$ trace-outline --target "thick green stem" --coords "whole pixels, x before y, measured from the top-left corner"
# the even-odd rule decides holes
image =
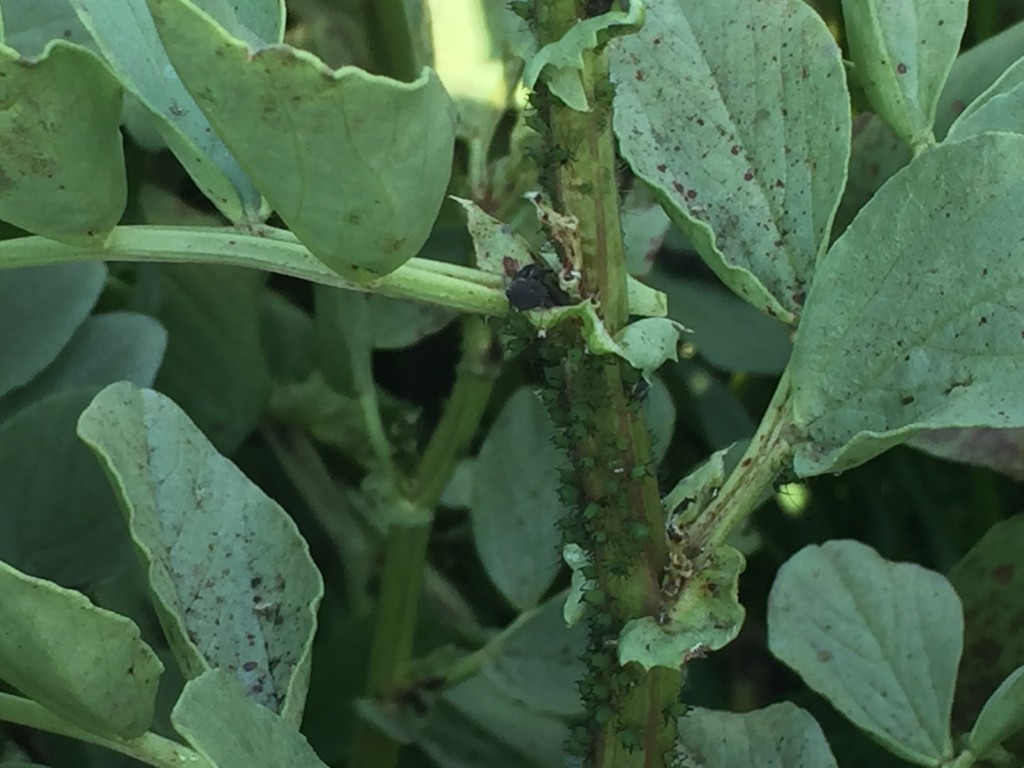
[[[463,320],[463,350],[452,395],[425,451],[418,470],[396,519],[387,529],[379,605],[365,693],[370,697],[383,698],[394,695],[407,683],[427,555],[431,521],[430,511],[436,506],[457,462],[467,448],[482,418],[498,372],[496,363],[491,357],[492,335],[480,318],[468,317]],[[359,728],[349,768],[392,768],[397,762],[401,745],[365,722]]]
[[[62,718],[32,700],[10,694],[0,693],[0,721],[12,723],[94,744],[131,757],[139,761],[158,768],[179,768],[184,765],[200,768],[214,768],[210,762],[190,748],[150,732],[134,739],[120,739],[97,735]]]
[[[497,359],[492,355],[493,335],[482,318],[469,316],[462,320],[462,341],[463,349],[455,385],[441,420],[421,458],[414,481],[411,497],[420,507],[432,509],[436,506],[460,458],[479,428],[480,421],[492,392],[499,370]]]
[[[68,245],[37,236],[0,241],[0,269],[86,261],[189,263],[218,264],[258,269],[329,286],[428,303],[463,312],[503,317],[509,312],[502,276],[443,262],[414,258],[390,274],[365,283],[349,280],[334,272],[310,253],[290,232],[263,226],[246,233],[233,229],[151,226],[124,226],[115,228],[104,245],[90,248]]]
[[[509,306],[505,293],[505,278],[501,275],[445,262],[415,257],[387,275],[367,282],[355,282],[333,271],[315,257],[288,231],[265,226],[249,227],[245,231],[229,228],[147,226],[117,226],[104,244],[91,247],[73,246],[38,236],[24,237],[0,241],[0,269],[16,268],[89,261],[217,264],[255,269],[284,275],[323,285],[430,304],[466,313],[500,317],[508,316]],[[631,281],[629,298],[631,313],[659,317],[666,315],[664,295],[636,281]]]
[[[577,532],[588,539],[583,543],[591,553],[596,577],[595,602],[600,602],[600,618],[593,620],[587,658],[591,673],[581,686],[588,705],[596,709],[583,746],[587,765],[603,768],[659,768],[666,765],[675,739],[675,721],[667,713],[680,694],[680,670],[658,669],[646,672],[635,663],[607,674],[601,670],[618,663],[607,655],[625,621],[656,613],[661,600],[660,579],[667,560],[664,512],[653,472],[650,438],[641,410],[631,400],[626,384],[632,375],[618,358],[599,361],[585,355],[563,365],[565,389],[561,406],[569,417],[570,450],[585,504],[600,512],[584,515]],[[597,301],[605,325],[612,334],[628,322],[627,277],[617,186],[615,142],[612,130],[612,89],[606,52],[600,50],[583,52],[582,82],[591,111],[578,113],[561,102],[540,84],[534,101],[548,125],[545,173],[557,208],[578,219],[584,293]],[[536,0],[536,28],[542,45],[558,40],[588,12],[586,0]]]
[[[412,513],[406,519],[395,521],[388,527],[378,609],[365,693],[372,698],[383,699],[398,692],[408,677],[430,531],[430,515]],[[362,722],[358,730],[349,764],[350,768],[393,768],[397,763],[401,745],[366,722]]]

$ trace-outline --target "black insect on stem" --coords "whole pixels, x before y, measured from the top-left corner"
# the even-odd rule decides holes
[[[536,264],[528,264],[517,272],[506,290],[506,295],[513,308],[519,311],[525,311],[541,308],[547,309],[556,306],[566,306],[572,303],[571,299],[560,287],[553,271]]]

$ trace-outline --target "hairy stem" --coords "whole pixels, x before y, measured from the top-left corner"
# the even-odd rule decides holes
[[[675,722],[666,714],[679,695],[680,671],[663,668],[646,672],[637,664],[619,667],[614,651],[619,631],[626,621],[655,613],[660,603],[660,578],[667,560],[664,512],[653,472],[650,438],[641,409],[631,399],[628,383],[637,376],[619,358],[598,360],[584,354],[561,363],[551,360],[549,378],[560,381],[564,391],[552,409],[566,415],[570,452],[583,505],[590,509],[568,532],[591,552],[597,586],[591,599],[599,606],[591,620],[587,659],[590,671],[580,687],[595,721],[587,725],[581,748],[586,765],[604,768],[657,768],[665,765],[675,738]],[[545,173],[557,208],[578,219],[584,293],[596,300],[605,325],[612,334],[628,322],[627,277],[616,174],[615,140],[612,131],[612,89],[606,52],[600,50],[583,52],[582,82],[591,111],[577,113],[539,85],[534,101],[548,127]],[[542,45],[559,40],[589,10],[586,0],[536,0],[535,24]]]

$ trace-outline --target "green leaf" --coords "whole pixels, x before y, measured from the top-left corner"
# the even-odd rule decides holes
[[[157,388],[180,404],[222,453],[232,453],[257,425],[269,398],[270,386],[268,365],[264,353],[259,323],[266,276],[256,271],[210,265],[164,265],[159,268],[161,301],[158,316],[168,330],[169,338],[164,362],[157,380]]]
[[[628,12],[614,10],[592,17],[583,19],[572,25],[559,40],[544,45],[527,58],[523,79],[524,87],[533,88],[538,79],[543,79],[551,93],[575,110],[583,112],[589,111],[583,80],[583,53],[598,47],[603,39],[616,27],[636,28],[643,23],[644,3],[631,3]]]
[[[983,756],[1008,738],[1024,728],[1024,665],[1013,671],[986,702],[968,738],[968,747],[974,755]]]
[[[117,501],[94,458],[75,436],[75,422],[95,394],[95,390],[56,393],[25,408],[0,425],[0,559],[27,573],[71,587],[87,588],[122,571],[131,556],[130,544]]]
[[[1020,203],[1024,188],[1024,135],[988,134],[929,150],[892,178],[860,213],[823,262],[810,293],[792,357],[794,419],[805,440],[796,446],[795,469],[802,476],[852,468],[926,428],[963,426],[1024,427],[1024,401],[1011,395],[1012,383],[1024,373],[1024,339],[1017,307],[1024,305],[1016,249],[1024,234]]]
[[[0,135],[10,138],[0,158],[0,218],[23,229],[74,245],[100,244],[124,213],[127,194],[122,140],[118,129],[121,117],[122,97],[120,87],[97,56],[78,46],[58,41],[51,43],[37,59],[22,59],[15,50],[0,45],[0,77],[4,84],[0,113]]]
[[[432,716],[417,745],[442,768],[480,768],[484,755],[487,768],[552,768],[563,764],[564,747],[570,731],[562,721],[548,714],[540,713],[507,696],[490,679],[477,675],[445,692],[437,709]]]
[[[651,389],[644,404],[644,414],[645,420],[652,437],[652,451],[655,461],[660,462],[664,459],[672,440],[676,424],[676,409],[671,394],[660,378],[654,377],[652,381]]]
[[[808,712],[787,701],[742,714],[694,708],[678,720],[679,742],[676,747],[679,768],[690,766],[705,768],[836,768],[837,764],[820,726]]]
[[[0,363],[0,396],[27,383],[55,359],[90,312],[102,289],[106,276],[106,268],[101,264],[86,263],[0,271],[0,349],[4,350]]]
[[[877,113],[887,121],[904,141],[914,148],[934,143],[932,132],[939,96],[958,52],[967,17],[968,0],[915,0],[911,2],[894,2],[890,0],[842,0],[845,27],[858,81],[862,85]]]
[[[447,327],[456,316],[453,312],[433,305],[369,295],[368,300],[371,334],[371,344],[374,349],[392,350],[403,349],[411,346]]]
[[[687,360],[681,360],[666,369],[664,375],[672,390],[679,393],[676,400],[696,412],[692,416],[685,411],[680,419],[689,425],[696,421],[695,430],[702,434],[712,449],[716,450],[726,448],[736,442],[753,436],[755,424],[736,395],[723,383],[702,366]]]
[[[724,371],[763,374],[779,374],[785,368],[791,352],[790,329],[780,322],[757,311],[730,292],[704,282],[685,280],[656,271],[651,284],[665,292],[669,300],[669,316],[693,331],[685,340],[693,344],[700,355],[714,367]]]
[[[2,21],[0,39],[26,57],[38,57],[51,40],[60,40],[95,49],[92,39],[87,31],[81,24],[67,0],[2,0]]]
[[[585,672],[581,659],[586,648],[587,638],[586,627],[580,624],[568,629],[563,617],[564,594],[559,594],[544,603],[504,639],[496,656],[483,665],[480,673],[506,695],[539,713],[548,713],[564,717],[578,717],[584,714],[577,684]]]
[[[267,291],[261,296],[261,335],[269,372],[275,382],[290,384],[302,382],[313,374],[316,365],[315,328],[313,320],[308,313],[277,292]]]
[[[261,197],[221,140],[211,129],[210,124],[175,72],[157,34],[153,19],[143,3],[135,2],[126,7],[103,0],[69,0],[124,87],[136,96],[153,117],[162,137],[200,189],[229,220],[235,223],[253,223],[266,218]],[[207,0],[201,4],[233,31],[252,39],[274,43],[280,42],[283,29],[283,17],[279,0],[265,0],[229,5],[222,0]]]
[[[671,225],[670,221],[651,190],[646,185],[637,183],[627,192],[622,201],[621,222],[623,233],[627,271],[632,277],[643,277],[649,273]]]
[[[127,618],[95,606],[82,594],[22,573],[0,561],[0,678],[57,714],[96,734],[132,739],[146,733],[152,721],[158,681],[164,668],[151,648],[141,641],[139,628]]]
[[[1024,480],[1024,429],[973,428],[963,429],[928,430],[920,433],[907,443],[917,449],[936,457],[967,464],[985,467],[1002,473],[1019,482]]]
[[[963,618],[960,602],[948,581],[939,574],[910,563],[891,563],[860,542],[845,540],[804,547],[780,568],[768,600],[769,647],[774,655],[797,672],[809,687],[825,696],[846,717],[904,759],[923,765],[937,765],[953,756],[950,722],[954,686],[962,647]]]
[[[618,649],[619,663],[639,662],[647,671],[656,666],[677,669],[692,659],[701,657],[708,652],[722,648],[735,638],[743,624],[745,610],[738,600],[739,577],[745,567],[745,558],[739,551],[729,546],[723,545],[705,554],[704,566],[694,575],[675,574],[680,579],[674,594],[668,598],[662,615],[657,617],[647,616],[627,622],[620,635]]]
[[[1019,59],[1006,70],[989,88],[970,104],[951,126],[946,141],[956,141],[988,131],[1024,132],[1024,59]]]
[[[743,623],[746,609],[738,602],[738,580],[746,565],[744,555],[732,547],[724,545],[706,553],[703,567],[696,574],[685,548],[676,542],[681,538],[669,535],[669,565],[662,579],[663,606],[660,615],[630,620],[620,633],[618,651],[620,663],[639,662],[646,670],[658,666],[675,669],[693,658],[723,647],[735,638]],[[685,477],[663,499],[669,531],[682,531],[716,496],[726,477],[726,449],[712,454],[707,461]]]
[[[565,510],[558,497],[559,479],[558,470],[566,459],[553,445],[554,427],[544,406],[529,388],[522,388],[513,394],[495,420],[481,447],[475,466],[471,518],[475,545],[482,562],[493,583],[512,604],[521,610],[534,606],[549,588],[558,570],[561,534],[557,525]]]
[[[78,435],[99,455],[125,507],[134,540],[146,566],[161,623],[186,677],[193,678],[212,667],[228,671],[244,685],[248,695],[296,724],[300,720],[309,678],[310,651],[323,584],[307,548],[292,519],[231,463],[217,453],[186,415],[164,395],[117,383],[103,390],[79,419]]]
[[[174,727],[208,762],[211,768],[235,768],[241,766],[252,768],[327,768],[294,725],[256,702],[246,694],[233,676],[220,669],[213,669],[188,682],[170,717]]]
[[[987,39],[957,57],[940,96],[933,130],[937,138],[943,138],[951,125],[970,103],[996,80],[1020,56],[1024,42],[1024,21]],[[837,217],[835,232],[841,232],[868,200],[892,174],[909,162],[912,153],[905,143],[899,139],[888,125],[875,115],[861,115],[856,124],[850,164],[850,176]]]
[[[88,316],[55,360],[27,385],[0,399],[0,419],[51,394],[72,389],[91,388],[95,391],[116,381],[127,380],[141,387],[151,386],[160,366],[166,346],[167,334],[157,320],[146,315],[124,312]]]
[[[614,337],[619,348],[616,353],[622,357],[634,368],[640,371],[644,377],[649,379],[653,372],[669,361],[679,361],[679,349],[682,344],[686,329],[680,324],[667,318],[648,318],[639,319],[628,324]]]
[[[937,137],[943,138],[951,125],[970,103],[1000,77],[1006,69],[1019,59],[1024,49],[1024,21],[1021,21],[976,45],[958,56],[950,73],[939,101],[934,130]]]
[[[473,201],[455,196],[451,198],[465,210],[467,219],[467,228],[473,242],[476,264],[480,269],[493,274],[507,276],[504,264],[511,264],[514,272],[535,261],[528,241],[514,230],[512,226],[489,215]]]
[[[859,116],[854,124],[854,134],[849,165],[849,175],[833,228],[833,237],[844,232],[860,210],[889,178],[912,159],[912,151],[893,131],[890,126],[875,115],[866,113]]]
[[[817,261],[827,246],[829,229],[845,182],[850,136],[849,106],[839,49],[818,14],[798,0],[755,5],[743,0],[710,3],[699,0],[652,0],[648,5],[644,27],[639,33],[616,40],[612,48],[612,71],[615,84],[615,129],[622,153],[638,176],[655,189],[673,222],[683,230],[722,281],[763,312],[792,324],[798,316]]]
[[[963,601],[966,620],[965,649],[957,685],[955,721],[964,731],[970,726],[994,690],[1020,666],[1024,664],[1024,635],[1019,630],[1018,618],[1024,614],[1024,570],[1020,565],[1020,554],[1024,546],[1024,515],[1018,515],[994,524],[985,535],[950,572],[949,577]]]
[[[311,54],[284,45],[253,47],[231,35],[188,0],[149,0],[159,34],[180,77],[235,157],[288,226],[318,259],[340,274],[365,281],[389,273],[415,255],[427,239],[442,202],[450,175],[454,132],[449,100],[435,73],[428,70],[414,83],[401,83],[348,67],[334,72]]]

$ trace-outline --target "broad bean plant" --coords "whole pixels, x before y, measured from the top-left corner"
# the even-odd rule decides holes
[[[941,573],[846,537],[783,545],[764,607],[740,598],[741,572],[768,547],[752,513],[840,474],[852,483],[900,444],[1018,476],[1024,408],[1024,27],[1014,26],[961,55],[968,0],[842,0],[826,19],[802,0],[381,0],[363,4],[260,0],[0,0],[0,720],[9,739],[0,764],[196,766],[200,768],[438,767],[834,767],[858,729],[893,759],[924,766],[1020,765],[1024,708],[1020,519],[992,513]],[[799,697],[752,709],[707,676],[751,614],[763,617],[743,643],[771,654],[806,686]],[[771,384],[751,420],[738,396],[747,375]]]

